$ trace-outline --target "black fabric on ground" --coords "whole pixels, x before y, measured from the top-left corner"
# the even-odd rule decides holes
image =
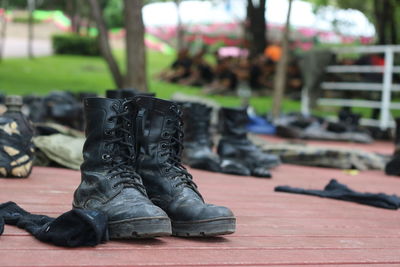
[[[13,202],[8,202],[0,205],[0,217],[4,219],[5,223],[11,225],[15,225],[27,231],[40,240],[44,242],[51,243],[58,246],[72,247],[85,246],[94,246],[102,242],[108,240],[107,223],[107,216],[97,211],[90,210],[74,209],[63,214],[57,218],[52,218],[45,215],[41,215],[31,214],[23,209]]]
[[[0,218],[0,235],[3,233],[4,229],[4,220],[1,216]]]
[[[386,164],[385,168],[385,172],[387,175],[400,176],[400,156],[398,155],[396,156],[395,156]]]
[[[313,190],[300,188],[296,188],[288,186],[279,186],[275,187],[275,192],[283,192],[299,194],[310,195],[341,200],[348,201],[371,206],[388,209],[396,209],[400,208],[400,198],[396,195],[389,195],[382,193],[364,193],[355,191],[351,189],[345,185],[340,183],[333,178],[323,190]]]

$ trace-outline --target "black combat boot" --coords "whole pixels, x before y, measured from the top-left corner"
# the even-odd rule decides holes
[[[400,176],[400,118],[396,118],[396,124],[395,143],[395,149],[394,154],[392,158],[386,165],[385,169],[385,173],[389,175],[395,175]]]
[[[228,208],[205,203],[191,176],[181,163],[181,158],[183,135],[183,124],[181,111],[177,103],[145,96],[135,98],[137,113],[136,120],[138,125],[142,125],[142,129],[138,128],[140,138],[138,140],[141,147],[138,162],[138,170],[151,200],[165,211],[171,219],[172,227],[172,234],[178,236],[212,236],[234,233],[236,220],[233,214]]]
[[[133,88],[123,88],[121,89],[112,89],[106,90],[106,97],[109,98],[115,99],[120,98],[120,99],[127,98],[131,98],[137,96],[155,96],[155,93],[143,92]]]
[[[280,160],[277,156],[264,153],[247,138],[247,132],[246,127],[249,119],[245,108],[221,108],[219,112],[219,124],[221,128],[221,138],[217,149],[218,153],[221,158],[223,171],[228,173],[242,175],[249,175],[269,178],[271,176],[268,170],[280,164]]]
[[[221,170],[219,157],[212,151],[213,143],[209,131],[212,108],[200,103],[185,103],[183,106],[184,138],[184,148],[182,158],[184,163],[194,168],[207,170],[217,172]]]
[[[21,111],[23,102],[22,97],[10,95],[5,98],[5,103],[7,110],[4,114],[0,116],[0,177],[15,178],[25,178],[29,176],[31,172],[34,154],[34,147],[32,142],[32,138],[34,134],[33,128],[30,122]]]
[[[150,201],[141,180],[135,169],[135,152],[133,128],[135,126],[132,122],[132,112],[130,102],[122,99],[88,98],[84,100],[84,110],[86,125],[86,140],[83,150],[84,161],[81,167],[82,180],[74,195],[73,207],[78,208],[98,210],[108,215],[110,238],[122,239],[171,235],[171,226],[170,221],[166,213]]]

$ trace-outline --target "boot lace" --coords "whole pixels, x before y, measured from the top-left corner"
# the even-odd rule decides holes
[[[184,137],[183,129],[182,112],[175,106],[171,106],[170,110],[174,113],[174,119],[170,122],[173,126],[172,134],[168,134],[170,138],[170,143],[164,143],[165,151],[167,151],[161,155],[164,156],[169,155],[166,162],[169,166],[164,171],[169,172],[172,168],[176,172],[177,176],[175,177],[181,179],[176,185],[176,187],[183,185],[188,187],[195,191],[198,195],[202,198],[197,186],[193,180],[192,176],[182,164],[181,159],[181,153],[183,149],[183,135]]]
[[[133,166],[133,162],[135,161],[135,147],[134,142],[130,139],[132,138],[130,129],[131,125],[131,120],[128,115],[129,114],[128,105],[130,101],[128,100],[122,103],[122,107],[117,105],[112,106],[116,114],[109,117],[108,120],[116,120],[115,126],[111,129],[107,130],[106,134],[111,136],[112,138],[106,140],[106,146],[112,146],[111,155],[103,155],[103,159],[110,163],[110,168],[107,174],[111,174],[111,178],[119,177],[119,180],[113,185],[115,187],[122,183],[126,187],[132,187],[137,189],[146,196],[145,188],[141,181],[141,177],[138,175]]]

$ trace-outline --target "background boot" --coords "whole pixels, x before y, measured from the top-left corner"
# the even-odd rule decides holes
[[[115,100],[104,98],[88,98],[84,101],[86,128],[86,140],[83,150],[84,162],[81,167],[82,180],[74,195],[73,207],[78,208],[98,210],[108,215],[110,238],[120,238],[125,239],[129,238],[162,236],[171,234],[171,227],[169,218],[161,209],[153,204],[148,198],[140,176],[136,172],[134,168],[135,151],[132,118],[129,102],[120,99]]]
[[[268,154],[263,152],[247,138],[247,131],[246,126],[248,122],[248,116],[245,108],[221,108],[219,112],[219,118],[221,135],[217,151],[223,162],[223,170],[229,173],[241,175],[245,175],[246,170],[235,172],[237,168],[235,162],[241,163],[243,165],[250,171],[251,175],[259,177],[271,177],[268,169],[272,168],[280,164],[280,160],[277,156]],[[233,162],[233,164],[226,164],[226,161]]]
[[[143,92],[133,88],[123,88],[121,89],[112,89],[106,90],[106,97],[108,98],[117,99],[130,98],[141,95],[146,96],[155,96],[155,93]]]
[[[25,178],[29,176],[31,172],[34,153],[34,147],[32,141],[32,139],[34,132],[33,128],[30,122],[21,111],[22,103],[22,98],[19,96],[13,96],[11,95],[6,97],[5,103],[7,110],[4,114],[0,116],[0,177],[15,178]]]
[[[213,143],[209,131],[212,108],[199,103],[187,103],[182,105],[183,107],[184,135],[184,139],[183,162],[191,167],[201,169],[217,172],[221,170],[219,157],[212,150]]]
[[[396,124],[395,143],[395,149],[394,154],[392,158],[386,165],[385,169],[385,173],[388,175],[395,175],[399,176],[400,174],[400,118],[396,118]]]
[[[142,125],[140,141],[141,148],[139,158],[138,172],[142,176],[144,184],[151,200],[165,211],[171,219],[172,227],[172,234],[178,236],[210,236],[234,233],[236,220],[233,214],[228,208],[205,203],[191,176],[181,164],[181,159],[183,132],[181,113],[177,104],[172,102],[150,97],[137,97],[135,101],[138,115],[137,119],[138,125]]]

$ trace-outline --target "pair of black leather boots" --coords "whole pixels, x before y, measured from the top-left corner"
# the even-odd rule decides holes
[[[249,119],[246,108],[230,108],[224,107],[219,110],[218,119],[219,132],[221,135],[217,148],[217,154],[213,152],[213,143],[210,132],[210,124],[212,108],[200,103],[183,103],[185,131],[183,158],[184,163],[194,168],[237,175],[262,177],[263,178],[271,178],[270,169],[280,165],[281,162],[278,156],[265,153],[248,139],[247,134],[247,126]]]
[[[153,237],[169,235],[182,236],[212,236],[234,233],[236,220],[231,210],[225,207],[206,204],[191,176],[181,163],[181,159],[183,132],[182,113],[179,105],[173,102],[142,95],[131,98],[88,98],[84,100],[84,110],[86,125],[86,140],[83,150],[84,162],[81,166],[82,180],[74,195],[73,207],[77,208],[99,210],[108,216],[110,238],[123,239]]]

